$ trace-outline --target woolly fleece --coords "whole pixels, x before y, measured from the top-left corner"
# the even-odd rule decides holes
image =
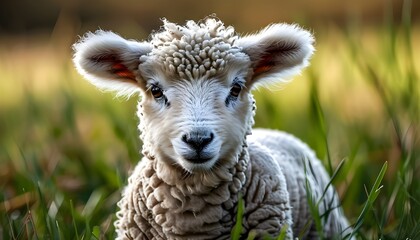
[[[134,169],[122,194],[116,223],[117,239],[229,239],[236,220],[239,196],[243,196],[244,206],[241,237],[246,238],[251,232],[259,238],[268,235],[274,237],[285,227],[288,240],[299,236],[305,239],[319,238],[309,210],[308,199],[316,202],[322,198],[318,207],[319,215],[326,214],[322,221],[324,238],[342,237],[351,230],[342,212],[336,191],[329,183],[329,176],[310,148],[293,136],[278,131],[258,129],[252,131],[255,103],[250,91],[258,86],[265,86],[270,83],[283,83],[309,64],[309,59],[314,50],[312,34],[295,25],[273,24],[257,33],[241,37],[237,35],[232,27],[227,27],[218,19],[208,18],[200,22],[188,21],[184,27],[165,20],[162,28],[151,36],[149,41],[139,42],[125,39],[111,32],[101,31],[86,34],[74,47],[74,60],[77,70],[89,81],[100,89],[128,96],[138,92],[141,96],[138,106],[140,137],[143,142],[143,158]],[[184,139],[195,135],[195,147]],[[312,194],[308,197],[307,187]],[[205,146],[203,136],[207,136]]]

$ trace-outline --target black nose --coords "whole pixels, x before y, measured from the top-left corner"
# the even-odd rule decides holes
[[[214,136],[214,135],[211,131],[203,129],[197,129],[193,131],[192,131],[187,134],[184,134],[182,137],[183,142],[187,143],[190,147],[194,149],[199,153],[213,140]]]

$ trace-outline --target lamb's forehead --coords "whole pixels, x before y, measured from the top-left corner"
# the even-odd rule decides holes
[[[165,72],[169,74],[176,75],[183,79],[191,79],[208,78],[214,76],[224,71],[228,64],[238,63],[242,64],[250,59],[234,44],[238,38],[232,26],[227,27],[219,20],[210,18],[200,22],[188,21],[185,26],[180,25],[163,20],[164,24],[159,32],[153,34],[150,41],[153,46],[152,52],[141,61],[145,61],[149,58],[153,58],[155,63],[161,64]]]

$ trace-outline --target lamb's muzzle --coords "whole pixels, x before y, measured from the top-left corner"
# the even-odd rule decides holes
[[[217,151],[209,151],[210,147],[209,146],[212,142],[214,138],[214,133],[208,129],[202,128],[197,128],[187,133],[182,135],[182,141],[187,144],[190,150],[182,155],[186,160],[191,162],[200,164],[205,162],[211,159],[216,155]]]
[[[139,127],[143,144],[143,158],[133,172],[119,204],[118,219],[115,224],[119,239],[229,239],[231,230],[236,221],[238,197],[242,195],[245,203],[242,225],[244,237],[252,231],[259,237],[266,235],[277,236],[283,227],[287,226],[287,237],[300,236],[307,238],[323,237],[330,238],[343,236],[351,230],[341,210],[336,192],[328,183],[328,175],[320,162],[308,147],[292,136],[275,131],[263,130],[252,130],[256,105],[251,93],[252,89],[273,82],[282,83],[306,67],[314,50],[312,34],[295,25],[272,24],[256,34],[239,37],[232,27],[225,27],[221,21],[212,17],[199,22],[189,21],[183,26],[166,21],[160,31],[153,34],[150,41],[139,42],[125,39],[111,32],[100,31],[86,34],[74,47],[74,61],[77,69],[89,81],[104,90],[113,90],[124,96],[139,92],[141,97],[138,106]],[[318,209],[324,225],[323,233],[317,232],[310,214],[306,190],[307,183],[316,202],[321,198]],[[308,165],[313,171],[305,171]]]

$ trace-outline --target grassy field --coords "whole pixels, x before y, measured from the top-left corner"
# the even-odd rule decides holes
[[[389,24],[379,28],[361,28],[356,24],[343,29],[329,27],[315,32],[317,40],[317,50],[310,67],[290,84],[269,90],[261,89],[255,92],[257,104],[256,126],[283,130],[294,134],[308,143],[317,153],[331,174],[338,169],[333,181],[339,192],[344,210],[355,228],[355,236],[359,239],[420,239],[420,76],[420,46],[412,43],[420,42],[419,28],[403,20],[400,25]],[[127,101],[114,98],[112,94],[101,93],[84,81],[74,70],[71,62],[70,41],[33,36],[25,39],[0,39],[0,54],[0,239],[113,239],[116,203],[126,182],[129,171],[141,157],[135,113],[136,98]]]

